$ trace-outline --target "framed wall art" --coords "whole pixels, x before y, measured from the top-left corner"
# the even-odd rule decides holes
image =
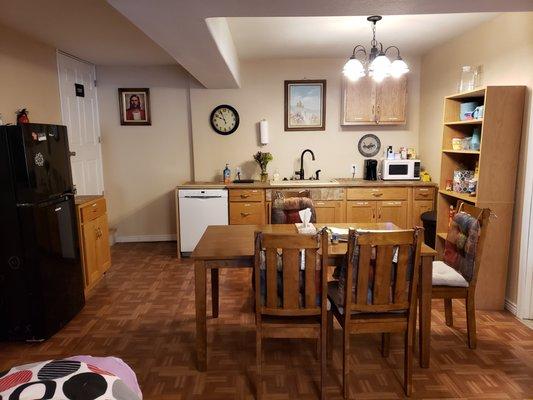
[[[120,111],[120,117],[121,125],[151,125],[150,100],[149,88],[118,88]]]
[[[285,111],[285,131],[321,131],[325,130],[326,102],[326,80],[285,80]]]

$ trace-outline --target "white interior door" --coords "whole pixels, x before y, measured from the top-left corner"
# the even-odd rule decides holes
[[[67,125],[70,151],[76,153],[71,158],[73,181],[79,195],[103,194],[104,189],[100,137],[100,130],[98,113],[97,92],[95,85],[96,79],[95,66],[91,64],[58,52],[57,54],[62,118],[63,125]],[[76,93],[76,84],[83,85],[77,89],[83,88],[83,97]]]

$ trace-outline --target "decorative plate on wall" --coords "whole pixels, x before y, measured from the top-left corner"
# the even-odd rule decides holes
[[[212,127],[218,134],[225,135],[229,135],[236,131],[239,125],[239,115],[237,111],[234,107],[227,105],[219,105],[212,110],[210,117],[210,123]]]
[[[381,147],[381,143],[379,139],[376,135],[372,134],[366,134],[359,140],[358,145],[358,149],[361,155],[365,157],[372,157],[379,153]]]

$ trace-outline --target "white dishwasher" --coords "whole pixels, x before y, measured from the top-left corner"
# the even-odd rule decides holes
[[[208,225],[228,225],[228,193],[227,189],[182,189],[178,191],[179,203],[180,244],[180,252],[192,252],[206,229]]]

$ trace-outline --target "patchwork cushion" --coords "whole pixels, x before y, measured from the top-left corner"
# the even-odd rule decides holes
[[[311,217],[311,223],[316,223],[316,214],[313,201],[309,198],[303,197],[291,197],[289,198],[278,198],[274,200],[272,205],[271,220],[271,224],[280,224],[297,223],[302,222],[298,212],[307,208],[311,209],[312,216]]]
[[[453,268],[448,265],[442,261],[433,261],[433,267],[432,284],[435,286],[441,285],[439,286],[465,287],[470,286],[463,276]]]
[[[478,219],[464,212],[459,212],[453,218],[449,227],[443,257],[444,262],[461,274],[464,279],[468,282],[472,281],[475,265],[475,258],[480,232],[480,225]]]

